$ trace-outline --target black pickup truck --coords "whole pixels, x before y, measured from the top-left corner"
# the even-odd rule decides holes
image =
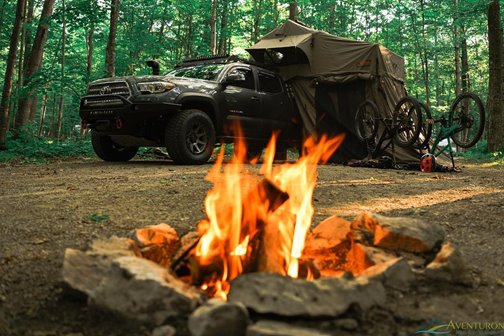
[[[89,84],[88,93],[80,101],[80,115],[83,125],[91,129],[93,149],[99,158],[108,161],[128,161],[136,155],[139,147],[165,147],[174,162],[180,164],[203,164],[209,159],[217,142],[234,142],[236,123],[240,124],[251,153],[257,154],[262,150],[274,131],[280,130],[278,148],[279,160],[285,155],[287,148],[299,145],[301,137],[301,122],[292,97],[286,85],[276,73],[260,66],[232,57],[214,57],[212,58],[187,60],[176,66],[174,70],[164,75],[159,75],[159,67],[155,61],[149,63],[153,70],[153,75],[120,77],[100,79]]]

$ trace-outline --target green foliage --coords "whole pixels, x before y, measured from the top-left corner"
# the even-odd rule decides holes
[[[491,162],[495,164],[504,164],[504,148],[494,152],[488,152],[487,147],[487,140],[483,140],[478,142],[475,146],[460,153],[459,155],[466,158],[473,160],[480,161]]]
[[[48,138],[33,136],[33,132],[32,127],[25,127],[20,133],[18,137],[14,139],[12,134],[8,134],[7,149],[0,152],[0,162],[36,162],[41,163],[48,159],[55,158],[86,157],[91,157],[93,152],[90,141],[75,138],[62,141],[58,141]]]
[[[91,213],[93,214],[89,214],[86,216],[87,218],[88,219],[95,222],[99,222],[104,221],[109,219],[109,216],[107,214],[99,215],[95,213]]]
[[[455,45],[465,40],[467,45],[470,90],[486,99],[488,88],[488,43],[486,21],[487,0],[458,0],[458,11],[451,0],[298,0],[298,19],[309,26],[343,37],[380,43],[406,59],[406,87],[409,94],[425,102],[427,97],[436,117],[445,112],[455,97]],[[34,95],[38,97],[35,120],[43,120],[40,133],[46,137],[55,137],[62,83],[64,99],[62,138],[73,138],[74,125],[79,124],[79,97],[85,94],[87,85],[91,81],[103,77],[105,72],[105,53],[108,36],[110,0],[66,0],[65,13],[58,0],[50,24],[42,69],[33,75],[26,87],[18,87],[15,82],[11,116],[15,114],[17,99]],[[210,55],[210,31],[212,0],[121,0],[116,47],[116,75],[144,75],[150,73],[144,62],[149,59],[158,59],[164,74],[183,58]],[[221,52],[248,57],[245,49],[287,18],[290,0],[217,0],[216,37]],[[9,151],[0,152],[0,158],[36,155],[40,157],[50,157],[59,153],[80,153],[81,145],[77,141],[60,142],[36,138],[26,142],[9,138]],[[15,1],[0,0],[0,74],[4,73],[14,15]],[[32,24],[25,25],[27,35],[33,40],[43,1],[35,1],[35,17]],[[65,73],[61,73],[62,27],[63,18],[66,18]],[[88,36],[92,37],[93,56],[90,74],[87,68]],[[47,102],[45,118],[40,118],[43,102]],[[459,40],[455,41],[454,28],[459,31]],[[89,150],[89,143],[84,143],[83,151]],[[429,70],[426,78],[425,63]],[[504,11],[504,0],[501,7]]]

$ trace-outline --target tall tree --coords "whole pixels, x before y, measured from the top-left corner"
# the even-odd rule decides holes
[[[459,19],[459,0],[454,0],[454,18],[453,22],[454,48],[454,52],[455,74],[455,95],[458,96],[461,92],[461,65],[460,54]]]
[[[24,19],[26,0],[17,0],[16,15],[11,37],[4,79],[4,84],[0,106],[0,149],[5,149],[6,138],[9,122],[9,106],[12,93],[13,79],[15,71],[15,65],[17,50],[22,23]]]
[[[488,147],[488,151],[496,151],[504,146],[504,101],[502,85],[503,77],[502,68],[503,56],[502,47],[503,49],[502,30],[500,15],[500,7],[499,0],[492,0],[488,7],[488,28],[489,50],[489,99],[488,104],[489,114]]]
[[[229,36],[228,27],[228,19],[229,13],[228,13],[230,5],[228,1],[224,1],[223,6],[221,18],[219,37],[218,49],[218,53],[221,54],[225,54],[227,49],[226,43]]]
[[[58,119],[56,133],[56,137],[58,140],[61,136],[61,131],[63,119],[65,95],[64,96],[65,82],[65,59],[66,37],[66,13],[65,0],[62,0],[62,14],[63,20],[62,24],[61,49],[61,71],[60,94],[60,101],[58,113]]]
[[[24,85],[28,90],[27,96],[23,97],[19,100],[18,110],[16,115],[15,124],[15,128],[19,129],[29,121],[30,116],[34,115],[31,110],[35,108],[36,102],[36,98],[33,94],[33,90],[30,89],[30,84],[33,78],[31,77],[41,68],[42,64],[45,45],[48,37],[48,33],[50,18],[53,12],[55,0],[45,0],[40,18],[39,23],[32,47],[30,52],[30,56],[24,71]]]
[[[109,30],[108,41],[106,49],[106,57],[105,61],[106,71],[106,76],[111,77],[115,77],[115,67],[116,51],[115,53],[116,45],[116,40],[118,20],[120,7],[120,0],[111,0],[111,8]]]
[[[217,0],[212,0],[212,11],[211,18],[210,45],[210,51],[212,55],[216,55],[216,41],[217,21]]]
[[[292,0],[289,4],[289,19],[292,20],[297,20],[297,0]]]

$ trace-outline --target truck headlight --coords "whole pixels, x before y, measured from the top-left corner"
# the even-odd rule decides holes
[[[145,82],[143,83],[138,83],[137,86],[139,90],[142,94],[147,94],[162,93],[170,90],[174,88],[175,84],[168,82]]]

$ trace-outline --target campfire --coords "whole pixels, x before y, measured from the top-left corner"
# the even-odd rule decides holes
[[[440,225],[409,218],[391,218],[363,212],[351,222],[333,215],[314,227],[312,198],[317,181],[317,165],[328,160],[343,140],[343,136],[332,138],[309,139],[304,143],[303,154],[295,163],[274,164],[276,136],[272,137],[266,149],[259,173],[247,165],[247,149],[245,143],[237,142],[231,161],[225,163],[222,149],[206,178],[214,185],[205,198],[206,218],[197,223],[197,230],[180,237],[169,224],[161,224],[135,230],[130,237],[96,241],[85,251],[66,249],[62,278],[72,287],[87,294],[93,303],[134,319],[159,325],[176,317],[197,315],[197,307],[210,298],[217,298],[231,305],[237,303],[258,314],[272,314],[284,317],[324,318],[340,316],[356,305],[363,310],[385,303],[385,288],[407,290],[413,280],[420,277],[465,284],[470,284],[460,252],[447,241]],[[228,322],[222,322],[225,329]]]
[[[236,142],[234,155],[230,163],[223,165],[223,150],[219,155],[214,166],[206,178],[213,183],[213,188],[209,191],[205,200],[205,207],[208,218],[198,223],[198,232],[200,236],[194,249],[188,252],[191,283],[199,286],[211,296],[218,296],[224,298],[229,290],[229,282],[243,273],[262,272],[276,273],[296,278],[300,275],[300,261],[307,233],[312,222],[313,210],[312,197],[316,182],[318,163],[327,161],[343,140],[342,136],[332,139],[322,137],[318,143],[310,139],[304,143],[305,156],[301,157],[296,163],[273,166],[276,140],[274,135],[265,152],[264,163],[259,171],[262,178],[245,170],[247,152],[246,143]],[[312,273],[308,267],[302,276],[314,278]],[[181,269],[177,262],[172,269]]]

